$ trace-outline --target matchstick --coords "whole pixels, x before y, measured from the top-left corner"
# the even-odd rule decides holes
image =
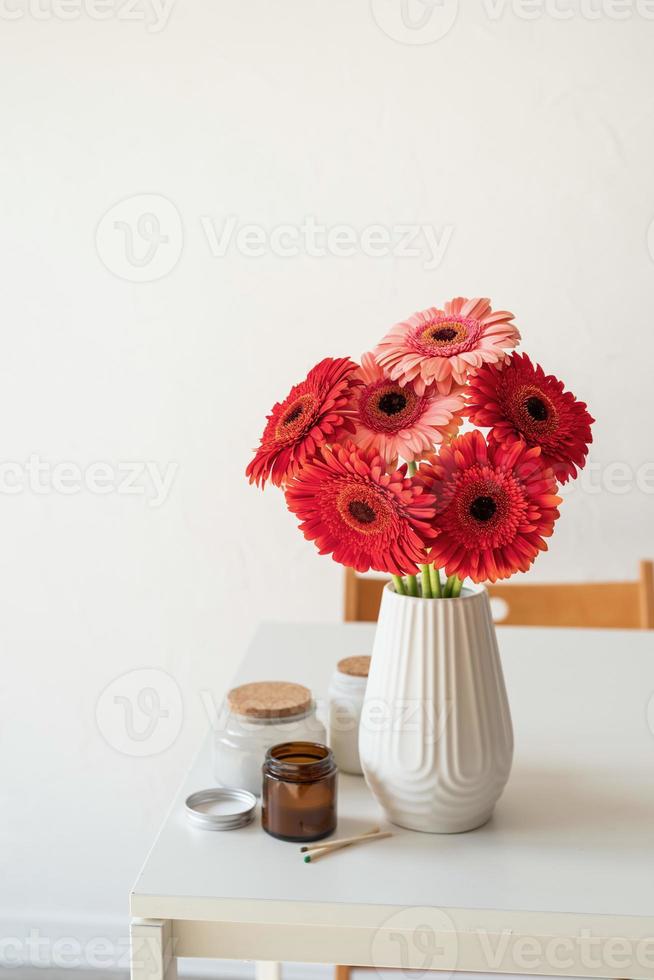
[[[358,838],[353,839],[346,842],[336,843],[330,846],[325,846],[321,848],[317,848],[304,856],[304,863],[314,863],[336,851],[361,844],[387,838],[393,836],[392,832],[385,832],[374,834],[362,835]]]
[[[381,831],[378,825],[361,834],[347,838],[318,841],[301,847],[300,850],[302,853],[336,845],[350,843],[357,841],[363,837],[377,834]]]

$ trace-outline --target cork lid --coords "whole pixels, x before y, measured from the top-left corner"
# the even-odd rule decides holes
[[[302,685],[294,683],[277,681],[265,681],[245,684],[231,690],[226,697],[230,710],[239,715],[254,718],[270,718],[293,717],[306,713],[312,702],[311,690]]]
[[[348,657],[343,659],[338,662],[337,667],[338,672],[355,677],[368,677],[371,657],[362,655]]]

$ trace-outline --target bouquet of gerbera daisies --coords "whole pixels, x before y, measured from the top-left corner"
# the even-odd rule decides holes
[[[357,364],[348,358],[324,359],[271,410],[257,451],[246,472],[251,482],[263,487],[267,481],[283,488],[289,509],[296,514],[305,537],[338,562],[362,572],[372,569],[392,574],[396,592],[428,598],[459,596],[464,578],[493,582],[529,568],[551,534],[559,512],[558,486],[575,477],[586,461],[593,420],[586,406],[524,354],[509,353],[521,339],[511,313],[492,310],[489,300],[455,298],[442,307],[422,311],[393,326],[377,347]],[[477,428],[458,435],[464,417]]]

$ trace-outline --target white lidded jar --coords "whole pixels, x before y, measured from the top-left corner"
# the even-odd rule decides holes
[[[326,742],[326,729],[316,715],[316,706],[310,690],[301,684],[277,681],[261,681],[242,685],[229,691],[214,728],[214,775],[221,785],[246,789],[259,796],[262,792],[262,766],[268,749],[279,743],[298,740],[322,743]]]
[[[350,656],[339,661],[332,677],[329,689],[329,744],[333,752],[338,769],[346,773],[363,774],[359,756],[359,726],[366,688],[371,656]]]

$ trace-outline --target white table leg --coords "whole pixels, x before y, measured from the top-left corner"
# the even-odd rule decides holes
[[[281,965],[279,962],[269,961],[257,961],[255,965],[255,974],[256,980],[281,980]]]
[[[141,919],[133,919],[130,927],[131,945],[131,980],[177,980],[177,965],[173,947],[173,940],[170,921],[164,920]]]

